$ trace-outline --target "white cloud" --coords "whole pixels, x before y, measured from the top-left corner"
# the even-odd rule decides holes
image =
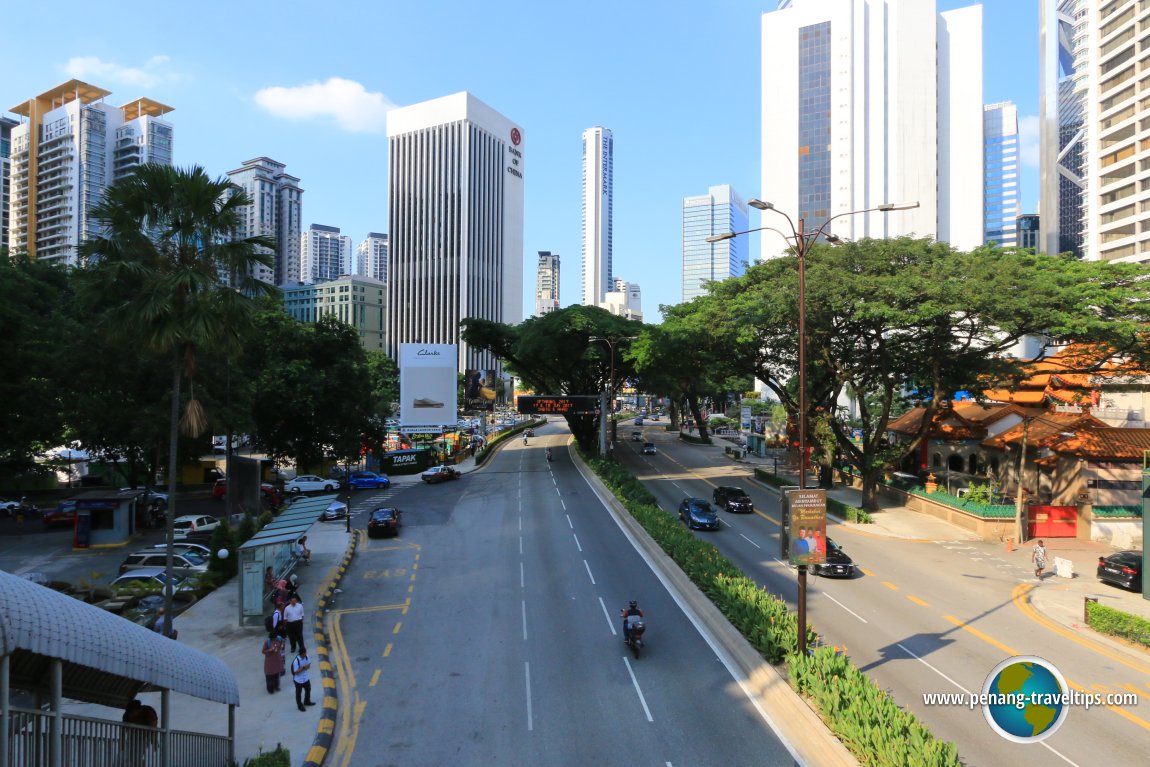
[[[1019,147],[1021,164],[1026,167],[1038,167],[1040,151],[1040,118],[1036,116],[1021,116],[1019,120]]]
[[[105,83],[150,88],[163,81],[171,80],[177,78],[174,74],[163,71],[169,60],[168,56],[158,55],[150,58],[140,67],[127,67],[111,62],[104,61],[97,57],[72,57],[63,67],[66,74],[74,78],[94,81],[93,85],[101,85]]]
[[[256,102],[271,114],[288,119],[303,120],[326,116],[333,118],[342,130],[354,133],[383,133],[386,129],[386,113],[395,106],[383,93],[370,92],[359,82],[333,77],[322,83],[314,82],[294,87],[273,86],[259,90],[255,95]]]

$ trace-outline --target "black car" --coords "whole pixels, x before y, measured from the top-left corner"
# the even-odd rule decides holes
[[[719,518],[709,503],[705,499],[687,498],[680,503],[679,510],[679,517],[690,529],[709,530],[720,530]]]
[[[831,539],[827,538],[827,547],[824,563],[811,565],[812,574],[830,577],[852,578],[855,573],[855,566],[852,559]]]
[[[367,525],[368,538],[388,536],[397,536],[401,525],[401,511],[397,508],[378,508],[371,512]]]
[[[718,486],[713,492],[713,503],[731,513],[752,513],[754,509],[751,499],[742,488],[728,486]]]
[[[1100,557],[1097,569],[1097,579],[1135,591],[1142,591],[1142,574],[1143,552],[1134,550],[1129,550],[1115,553],[1106,558]]]

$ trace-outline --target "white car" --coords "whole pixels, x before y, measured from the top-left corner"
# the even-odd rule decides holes
[[[205,515],[184,515],[176,518],[173,523],[174,527],[174,535],[175,539],[181,539],[191,534],[196,534],[214,531],[221,524],[216,517]]]
[[[209,547],[201,544],[180,541],[172,543],[174,552],[182,554],[185,551],[190,551],[198,554],[203,557],[208,557],[211,551]],[[167,546],[166,543],[160,543],[150,547],[155,550],[166,551]]]
[[[323,478],[317,475],[307,474],[303,475],[299,475],[285,484],[285,492],[294,493],[324,491],[328,492],[338,490],[341,486],[339,480],[328,478]]]
[[[114,591],[124,587],[134,587],[148,589],[161,589],[165,587],[167,582],[167,577],[164,569],[159,567],[131,570],[115,578],[109,585]],[[186,578],[173,574],[173,585],[175,591],[185,591],[194,588],[193,584]]]

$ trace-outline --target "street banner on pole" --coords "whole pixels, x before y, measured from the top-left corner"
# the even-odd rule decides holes
[[[792,565],[822,564],[826,557],[826,491],[821,489],[795,489],[786,491],[789,540],[787,555]]]

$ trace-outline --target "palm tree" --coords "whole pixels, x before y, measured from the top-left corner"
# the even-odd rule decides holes
[[[187,169],[148,163],[107,188],[103,199],[90,214],[104,232],[81,245],[82,287],[89,301],[100,303],[107,332],[128,337],[170,359],[171,388],[168,465],[168,509],[166,529],[168,583],[165,588],[165,614],[173,615],[172,573],[180,408],[182,380],[194,378],[197,354],[209,347],[216,353],[225,353],[236,347],[250,321],[252,296],[276,290],[252,276],[253,266],[271,266],[273,241],[266,237],[236,238],[242,207],[251,203],[247,195],[225,178],[213,180],[198,166]],[[184,432],[196,435],[203,431],[203,411],[193,397],[188,403],[183,420]]]

